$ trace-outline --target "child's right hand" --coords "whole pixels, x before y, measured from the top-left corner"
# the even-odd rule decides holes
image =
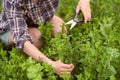
[[[52,66],[55,70],[56,72],[56,74],[60,75],[64,73],[65,72],[70,75],[73,69],[74,69],[74,65],[72,63],[70,64],[66,64],[62,62],[60,61],[62,60],[57,60],[59,61],[53,61]]]
[[[78,3],[77,7],[76,8],[76,13],[79,13],[81,11],[82,12],[84,17],[84,21],[85,23],[91,20],[91,11],[90,4],[90,0],[80,0]]]

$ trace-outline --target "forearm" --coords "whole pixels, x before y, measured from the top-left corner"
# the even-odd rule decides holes
[[[28,55],[37,61],[40,60],[47,63],[51,65],[53,61],[48,58],[41,52],[32,44],[31,45],[30,41],[26,41],[24,44],[23,51]]]
[[[74,65],[72,64],[65,64],[59,60],[57,61],[53,61],[48,58],[43,54],[41,54],[43,53],[39,51],[34,45],[29,42],[31,41],[26,41],[24,44],[24,45],[23,49],[25,53],[33,58],[38,61],[38,60],[42,60],[44,62],[48,63],[49,65],[53,65],[52,66],[55,70],[58,75],[60,75],[64,73],[66,70],[67,74],[70,74],[74,68]]]

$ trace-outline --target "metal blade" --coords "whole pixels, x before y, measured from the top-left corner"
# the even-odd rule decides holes
[[[70,31],[74,26],[75,28],[75,26],[77,23],[73,21],[72,26],[71,24]]]
[[[65,23],[66,24],[72,24],[73,22],[73,20],[71,20]]]

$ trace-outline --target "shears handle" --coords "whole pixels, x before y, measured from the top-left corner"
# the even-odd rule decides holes
[[[81,12],[82,14],[81,10],[78,14],[74,8],[74,13],[73,20],[78,23],[79,22],[84,22],[84,18],[79,19],[78,16]]]

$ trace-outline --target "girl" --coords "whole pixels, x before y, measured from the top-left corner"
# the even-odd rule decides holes
[[[68,74],[70,74],[74,67],[75,66],[71,63],[72,64],[66,64],[60,61],[61,60],[55,61],[53,61],[47,57],[40,51],[39,52],[38,46],[39,48],[42,44],[39,40],[39,39],[41,35],[38,29],[37,30],[38,24],[39,23],[41,22],[46,23],[44,22],[49,21],[52,23],[53,27],[53,35],[54,35],[59,32],[61,32],[61,26],[64,22],[61,18],[55,15],[55,9],[57,8],[58,4],[58,0],[2,0],[2,11],[0,17],[0,40],[2,40],[7,46],[14,45],[17,49],[22,50],[28,55],[37,61],[40,60],[47,63],[53,67],[58,75],[62,74],[65,70],[67,73]]]

